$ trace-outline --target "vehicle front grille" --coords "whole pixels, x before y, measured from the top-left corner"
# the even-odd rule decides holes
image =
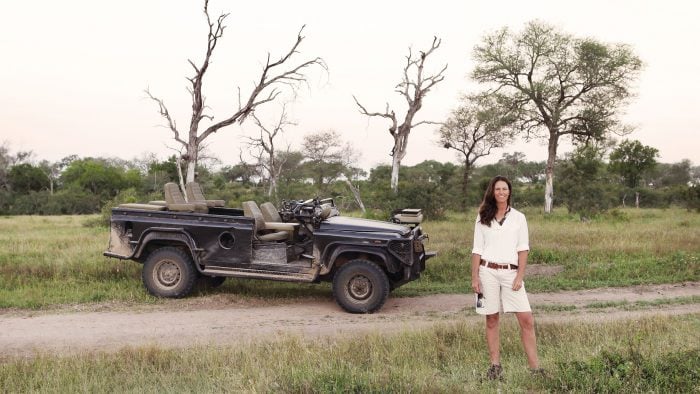
[[[391,253],[402,261],[406,263],[410,263],[410,259],[412,251],[411,244],[410,240],[394,240],[389,242],[388,248]]]

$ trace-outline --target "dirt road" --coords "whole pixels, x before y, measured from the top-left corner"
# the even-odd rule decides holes
[[[394,331],[398,329],[418,329],[438,323],[463,320],[478,322],[484,319],[473,312],[473,295],[451,294],[403,298],[390,298],[382,310],[372,315],[356,315],[345,313],[331,300],[316,299],[274,302],[252,301],[232,303],[219,296],[196,297],[183,300],[174,300],[154,306],[127,307],[113,304],[92,305],[87,312],[66,308],[52,312],[0,311],[0,356],[28,356],[39,353],[68,354],[87,351],[113,351],[128,346],[156,345],[163,347],[187,347],[195,345],[223,345],[273,339],[288,335],[300,335],[306,337],[361,334],[371,332]],[[681,284],[611,288],[580,291],[530,294],[538,323],[557,321],[623,319],[649,315],[700,313],[700,303],[678,303],[678,298],[700,295],[700,282],[688,282]],[[651,302],[664,299],[675,300],[656,306],[641,301]],[[600,303],[617,303],[617,307],[601,308]],[[619,303],[626,302],[634,308],[620,308]]]

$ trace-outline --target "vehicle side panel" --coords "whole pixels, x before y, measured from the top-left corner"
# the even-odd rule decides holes
[[[223,209],[218,210],[219,215],[175,212],[154,212],[115,208],[112,213],[112,220],[110,234],[110,248],[105,255],[125,259],[143,259],[150,249],[149,244],[153,242],[168,243],[182,239],[172,233],[180,233],[190,238],[192,242],[185,242],[200,265],[230,266],[250,264],[254,219],[242,216],[241,210]]]

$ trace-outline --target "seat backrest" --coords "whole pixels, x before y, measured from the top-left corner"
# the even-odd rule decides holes
[[[244,201],[242,205],[244,212],[244,216],[254,218],[255,224],[255,231],[257,231],[264,228],[264,219],[261,211],[257,204],[253,201]]]
[[[187,203],[179,187],[176,183],[171,182],[164,185],[165,203],[168,210],[182,212],[189,212],[208,213],[207,205],[203,203],[193,202]]]
[[[254,201],[248,201],[241,203],[244,211],[244,216],[254,218],[254,234],[257,239],[263,241],[276,241],[293,240],[293,239],[298,223],[292,223],[270,222],[265,220],[263,213]]]
[[[188,182],[185,186],[187,197],[189,202],[204,202],[207,200],[204,196],[200,185],[196,182]]]
[[[176,183],[171,182],[164,184],[165,199],[167,204],[186,204],[187,202],[184,197],[179,187]]]
[[[276,207],[270,202],[266,202],[261,204],[260,208],[262,212],[263,217],[266,222],[282,222],[282,219]]]

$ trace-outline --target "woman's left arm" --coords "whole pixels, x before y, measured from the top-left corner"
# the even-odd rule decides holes
[[[527,222],[523,214],[518,233],[518,239],[516,248],[518,257],[518,271],[515,279],[511,288],[515,291],[520,290],[524,279],[529,250],[529,238]]]
[[[518,251],[518,269],[516,277],[512,285],[512,289],[515,291],[521,290],[519,289],[522,288],[522,285],[524,278],[528,255],[528,250]]]

